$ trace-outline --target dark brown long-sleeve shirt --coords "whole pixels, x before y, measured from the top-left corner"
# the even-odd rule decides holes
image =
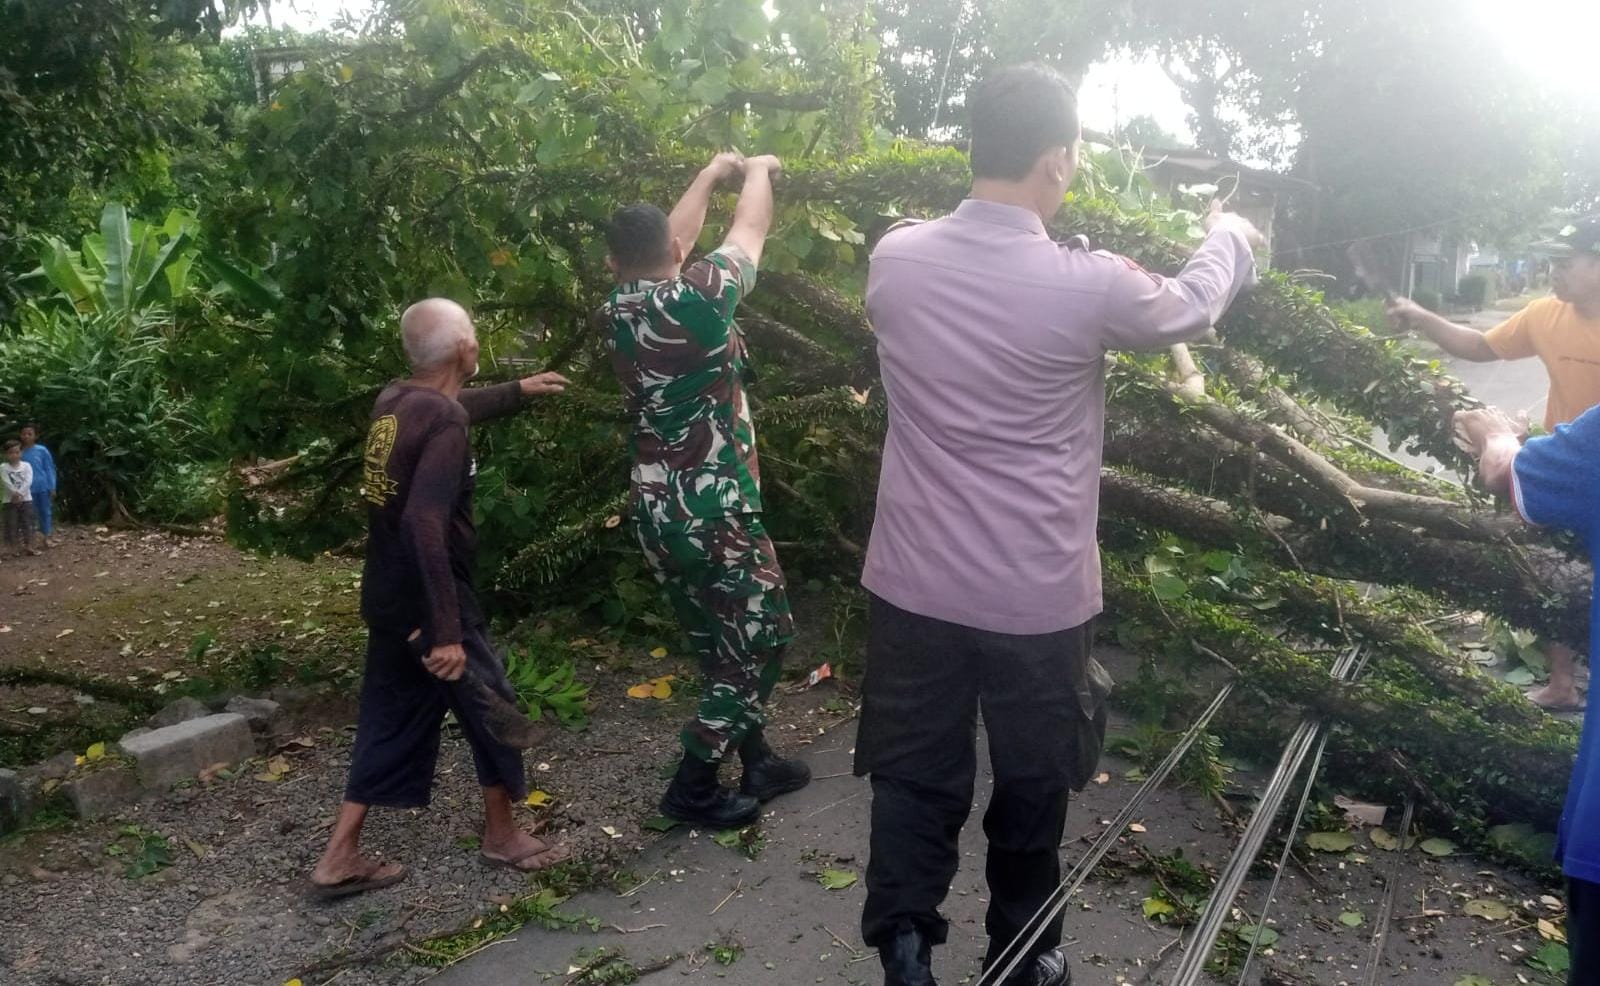
[[[369,533],[362,589],[362,615],[369,627],[405,634],[421,625],[431,647],[461,642],[462,626],[483,622],[472,584],[476,537],[471,508],[477,470],[468,439],[468,425],[512,413],[522,406],[521,384],[514,382],[462,391],[456,401],[430,388],[402,381],[390,385],[380,394],[373,411],[366,445],[363,494],[369,505]]]

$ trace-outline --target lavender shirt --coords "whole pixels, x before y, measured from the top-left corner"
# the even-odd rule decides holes
[[[1096,540],[1107,349],[1157,348],[1201,336],[1256,276],[1251,248],[1236,224],[1223,220],[1176,278],[1157,277],[1122,257],[1054,243],[1036,213],[1017,207],[969,198],[951,216],[887,233],[872,254],[866,300],[877,343],[889,413],[874,525],[861,583],[871,592],[903,610],[966,626],[1011,634],[1045,634],[1081,625],[1102,610],[1101,574]]]

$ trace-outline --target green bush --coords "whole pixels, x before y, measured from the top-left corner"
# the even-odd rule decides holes
[[[1458,294],[1462,304],[1475,311],[1483,309],[1493,301],[1491,279],[1489,275],[1480,273],[1468,275],[1460,280],[1458,287]]]
[[[226,487],[228,468],[226,463],[209,463],[164,461],[158,463],[137,499],[137,512],[146,519],[176,523],[196,523],[214,518],[224,513],[227,505]]]
[[[1411,299],[1426,309],[1433,312],[1439,312],[1443,306],[1443,299],[1440,293],[1431,289],[1420,288],[1413,291]]]
[[[0,419],[37,420],[56,457],[61,475],[60,495],[65,513],[102,516],[121,510],[136,510],[158,470],[202,457],[205,443],[194,421],[190,399],[174,393],[167,383],[167,340],[162,331],[166,317],[156,308],[140,312],[83,314],[55,307],[48,311],[24,305],[19,333],[0,338]]]

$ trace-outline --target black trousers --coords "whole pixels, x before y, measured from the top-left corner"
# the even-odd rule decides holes
[[[1568,984],[1572,986],[1600,986],[1600,884],[1569,877],[1567,884],[1567,897],[1568,911],[1565,931],[1568,943],[1570,964]]]
[[[863,708],[855,764],[856,775],[871,775],[873,798],[863,940],[877,947],[905,927],[914,926],[938,944],[945,940],[949,926],[938,910],[959,867],[959,834],[971,809],[976,772],[975,732],[978,710],[982,708],[995,785],[983,822],[988,844],[986,874],[991,900],[986,919],[991,964],[1061,881],[1059,852],[1070,790],[1082,788],[1092,774],[1103,743],[1110,678],[1090,656],[1092,624],[1043,635],[1010,635],[974,629],[907,612],[875,596],[871,600]],[[1030,951],[1034,955],[1060,943],[1062,920],[1057,917]]]
[[[514,802],[527,797],[527,786],[522,751],[498,742],[485,727],[484,704],[479,692],[464,678],[448,683],[427,672],[418,655],[419,645],[406,642],[406,634],[371,628],[360,696],[357,728],[345,798],[354,803],[401,808],[424,807],[429,803],[445,713],[453,710],[472,751],[480,787],[503,786]],[[505,674],[504,666],[481,626],[464,626],[462,643],[470,669],[490,687],[514,702],[517,698]]]

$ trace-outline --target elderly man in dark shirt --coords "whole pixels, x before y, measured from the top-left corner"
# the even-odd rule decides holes
[[[511,807],[528,793],[521,751],[505,742],[493,726],[494,702],[516,699],[490,641],[471,585],[476,536],[471,512],[476,469],[468,440],[468,425],[515,412],[528,397],[561,392],[568,381],[551,372],[495,386],[463,390],[464,383],[476,374],[479,348],[469,313],[448,299],[428,299],[409,307],[400,320],[405,348],[414,375],[387,387],[378,398],[369,427],[362,492],[369,505],[369,535],[362,591],[362,615],[370,630],[356,738],[345,799],[328,845],[311,878],[313,895],[328,899],[391,886],[405,877],[405,867],[363,856],[358,847],[362,826],[371,805],[411,809],[428,805],[444,714],[453,710],[471,747],[486,804],[480,853],[484,862],[530,872],[558,860],[560,851],[516,826]]]

